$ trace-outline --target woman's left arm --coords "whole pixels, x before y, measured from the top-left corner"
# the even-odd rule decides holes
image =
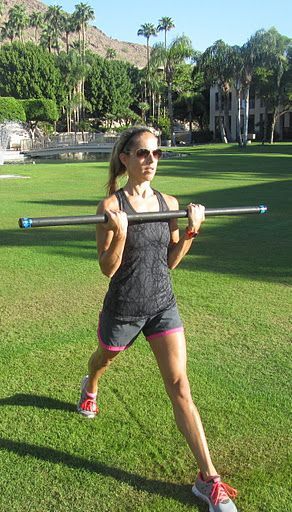
[[[194,240],[198,234],[201,224],[205,219],[205,209],[203,205],[190,203],[187,207],[188,213],[188,225],[185,230],[180,236],[177,220],[173,218],[170,222],[170,234],[171,238],[168,253],[168,266],[170,269],[174,269],[188,252]],[[174,197],[169,196],[165,197],[170,210],[179,210],[178,202]]]

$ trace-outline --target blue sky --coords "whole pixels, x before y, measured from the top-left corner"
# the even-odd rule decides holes
[[[169,43],[174,37],[184,34],[190,38],[195,49],[203,51],[217,40],[222,39],[227,43],[232,45],[236,44],[241,45],[257,30],[261,28],[267,29],[273,26],[282,34],[292,37],[292,0],[244,0],[240,2],[232,2],[228,0],[184,0],[180,2],[172,0],[147,0],[146,2],[129,0],[111,0],[107,1],[81,0],[89,4],[95,11],[96,17],[92,24],[96,26],[108,36],[123,41],[145,44],[145,38],[137,36],[137,31],[143,23],[153,23],[155,26],[160,18],[165,16],[172,17],[176,27],[167,34]],[[75,6],[80,0],[47,0],[43,2],[48,5],[60,5],[68,12],[73,12]],[[150,44],[163,40],[162,32],[157,38],[151,38]]]

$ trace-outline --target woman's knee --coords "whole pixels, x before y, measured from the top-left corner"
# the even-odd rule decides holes
[[[165,383],[166,390],[172,402],[188,402],[192,401],[189,383],[187,376],[185,374],[179,376],[175,378],[169,378]]]

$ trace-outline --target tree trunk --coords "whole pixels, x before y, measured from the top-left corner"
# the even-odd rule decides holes
[[[241,98],[240,89],[238,86],[236,90],[237,98],[237,140],[240,146],[242,146],[243,145],[241,129]]]
[[[267,141],[268,129],[268,111],[267,107],[265,107],[265,111],[264,126],[264,133],[263,142],[265,143]]]
[[[172,92],[172,83],[170,80],[168,83],[168,113],[170,121],[170,124],[171,138],[174,131],[173,112]]]
[[[225,143],[225,144],[228,142],[227,139],[224,124],[224,114],[222,110],[222,93],[223,92],[219,91],[219,97],[218,95],[219,105],[219,125],[220,129],[221,141]]]
[[[223,100],[224,120],[225,131],[227,140],[227,142],[230,142],[231,140],[231,134],[229,124],[229,93],[225,94],[224,93]]]
[[[246,145],[247,145],[248,135],[248,131],[249,111],[249,101],[250,85],[247,85],[244,91],[244,120],[243,139],[243,144]]]
[[[272,145],[274,141],[274,134],[275,128],[277,117],[276,110],[274,110],[272,114],[272,121],[271,126],[270,141],[269,141]]]

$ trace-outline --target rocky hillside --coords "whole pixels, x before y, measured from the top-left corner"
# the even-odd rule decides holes
[[[144,67],[146,64],[146,46],[143,45],[120,41],[109,37],[95,26],[89,26],[87,32],[88,48],[104,58],[109,47],[114,50],[118,59],[130,62],[140,68]],[[30,14],[37,11],[44,12],[47,10],[47,5],[37,0],[4,0],[4,13],[1,20],[1,26],[5,20],[6,21],[9,9],[15,5],[20,3],[25,5],[27,12]],[[29,28],[24,33],[25,40],[34,40],[34,28]],[[77,40],[77,36],[73,34],[70,40],[72,41]],[[56,5],[62,5],[62,2],[56,2]]]

